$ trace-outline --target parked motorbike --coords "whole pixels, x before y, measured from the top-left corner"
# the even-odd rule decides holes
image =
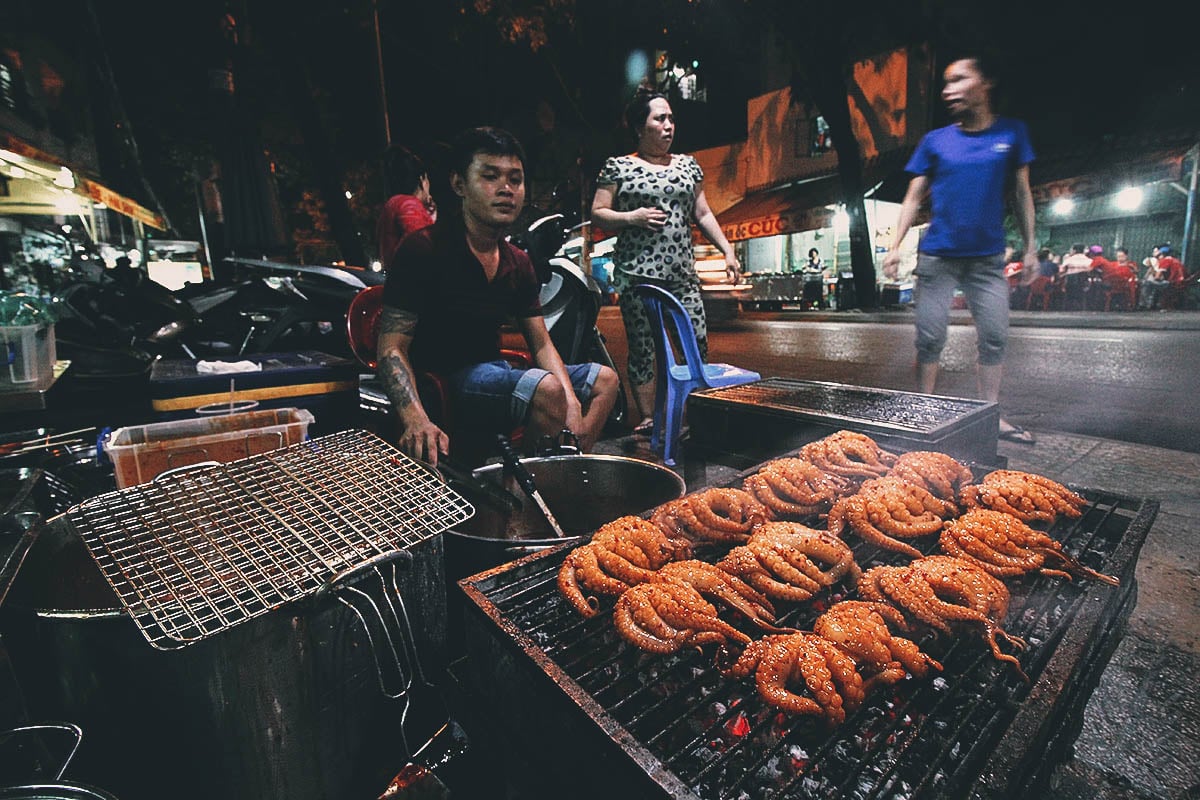
[[[595,362],[608,366],[620,374],[607,349],[603,335],[596,324],[604,299],[604,291],[592,275],[568,255],[568,242],[572,234],[582,232],[585,236],[591,223],[585,222],[573,225],[561,212],[538,217],[520,236],[513,237],[513,243],[525,249],[530,257],[542,286],[539,296],[545,321],[552,341],[566,363]],[[615,430],[625,421],[628,410],[628,399],[622,382],[619,388],[617,401],[609,418],[609,427]]]
[[[253,303],[241,305],[241,313],[252,323],[241,352],[250,353],[313,350],[348,357],[353,357],[344,334],[346,313],[354,296],[365,287],[384,283],[385,273],[362,269],[288,264],[244,258],[226,258],[225,262],[246,271],[262,273],[257,279],[269,289],[269,294]]]

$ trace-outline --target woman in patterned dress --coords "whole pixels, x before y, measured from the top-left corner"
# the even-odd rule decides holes
[[[620,231],[613,253],[613,278],[628,339],[628,375],[642,421],[634,430],[648,432],[655,400],[653,331],[641,300],[631,291],[634,285],[646,283],[662,287],[680,299],[692,320],[701,354],[707,359],[706,323],[698,275],[695,270],[691,229],[692,222],[723,255],[732,280],[737,281],[741,268],[733,248],[721,230],[704,194],[703,172],[693,156],[670,153],[675,130],[672,110],[664,94],[640,89],[625,113],[626,126],[637,136],[637,150],[633,154],[608,158],[598,177],[591,218],[604,229]]]

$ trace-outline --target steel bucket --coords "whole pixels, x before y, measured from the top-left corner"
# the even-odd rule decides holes
[[[123,610],[80,540],[61,517],[49,522],[32,548],[3,609],[0,625],[31,718],[71,720],[89,732],[89,744],[72,763],[72,778],[106,788],[124,800],[158,800],[166,792],[173,798],[258,800],[269,797],[310,800],[377,796],[406,761],[398,734],[403,703],[384,698],[371,648],[356,617],[329,594],[297,602],[175,651],[152,649]],[[401,572],[400,589],[413,617],[417,650],[430,674],[444,665],[445,587],[440,535],[414,545],[412,565]]]

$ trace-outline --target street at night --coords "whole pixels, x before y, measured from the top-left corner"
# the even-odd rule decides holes
[[[1093,800],[1200,800],[1200,66],[1177,0],[1147,0],[1116,15],[1083,0],[1013,0],[1002,7],[954,0],[321,0],[2,0],[0,45],[0,800]]]

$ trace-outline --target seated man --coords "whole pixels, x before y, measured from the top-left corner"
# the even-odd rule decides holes
[[[1160,297],[1165,289],[1169,287],[1181,287],[1186,281],[1186,273],[1182,263],[1172,255],[1172,248],[1168,245],[1161,245],[1155,249],[1158,253],[1157,263],[1147,279],[1143,281],[1139,301],[1139,308],[1147,310],[1159,307]]]
[[[596,363],[566,366],[551,341],[541,313],[538,282],[528,256],[503,238],[522,210],[525,196],[524,155],[518,140],[504,130],[481,127],[463,132],[453,143],[450,184],[461,200],[460,213],[445,213],[434,226],[409,234],[399,243],[387,274],[378,341],[378,372],[403,426],[398,445],[408,454],[434,464],[451,449],[448,434],[431,421],[416,392],[416,370],[434,372],[445,378],[455,418],[502,434],[521,424],[527,425],[525,440],[534,444],[540,436],[570,428],[585,451],[593,446],[617,397],[618,379],[614,370]],[[513,368],[500,357],[500,327],[507,318],[515,318],[536,366],[527,370]]]

